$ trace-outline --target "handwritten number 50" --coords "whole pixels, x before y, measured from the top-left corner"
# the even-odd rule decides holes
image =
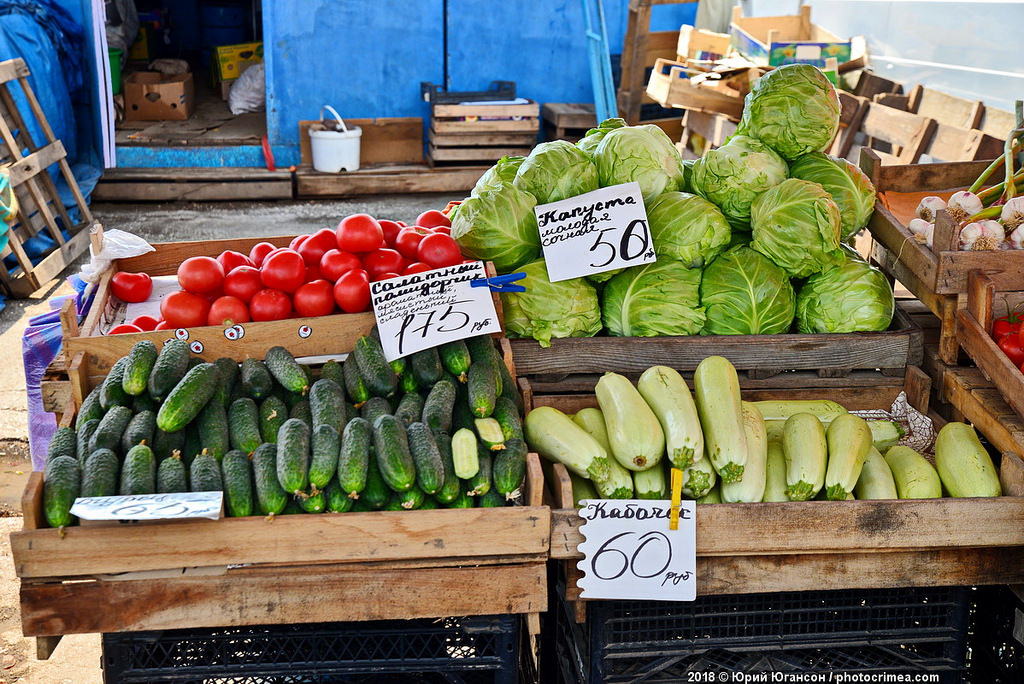
[[[623,532],[608,539],[598,550],[591,559],[591,573],[596,577],[603,580],[614,580],[625,574],[628,569],[635,577],[644,579],[658,576],[668,568],[672,559],[671,543],[665,534],[657,531],[650,531],[639,537],[639,542],[633,551],[631,556],[624,551],[611,545],[619,539],[636,534],[632,532]],[[637,559],[648,545],[660,541],[664,546],[664,563],[655,572],[644,572],[644,568],[637,568]],[[608,561],[612,562],[617,558],[614,572],[606,576],[598,572],[598,559],[605,554],[618,554]]]
[[[614,244],[605,240],[605,234],[616,229],[612,228],[606,228],[599,231],[589,251],[594,252],[600,247],[608,248],[609,254],[608,258],[600,263],[592,263],[591,266],[595,268],[601,268],[611,263],[617,256],[626,261],[631,261],[642,256],[650,247],[650,238],[646,222],[641,219],[634,219],[622,233],[617,250]],[[639,249],[631,252],[630,248],[638,238],[639,242]]]

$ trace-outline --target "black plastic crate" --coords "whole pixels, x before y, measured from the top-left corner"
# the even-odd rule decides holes
[[[556,656],[563,681],[577,683],[687,681],[687,672],[746,672],[939,673],[941,682],[962,682],[965,670],[970,588],[945,587],[779,593],[700,597],[693,602],[587,601],[587,623],[576,625],[569,604],[562,599],[557,628]]]
[[[171,682],[194,684],[397,684],[518,684],[520,675],[521,618],[517,614],[479,617],[289,625],[106,634],[102,635],[104,680],[108,684]]]
[[[1024,625],[1024,601],[1006,586],[980,587],[975,593],[971,624],[970,651],[969,656],[970,668],[969,681],[973,684],[1019,684],[1024,681],[1024,646],[1014,632],[1018,624]]]

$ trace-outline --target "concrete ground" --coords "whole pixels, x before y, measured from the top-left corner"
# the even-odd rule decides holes
[[[9,533],[21,528],[20,497],[32,466],[29,454],[24,370],[21,362],[0,363],[0,684],[22,682],[36,684],[97,684],[102,681],[99,635],[77,635],[63,639],[49,661],[36,660],[34,640],[21,637],[17,579],[11,559]],[[379,217],[412,223],[418,214],[427,209],[443,209],[450,200],[462,199],[466,193],[389,196],[384,195],[344,200],[305,202],[241,203],[99,204],[91,209],[105,229],[122,229],[154,242],[292,235],[334,226],[345,215],[363,212]],[[49,311],[48,298],[72,292],[63,279],[78,271],[87,254],[30,300],[8,300],[0,316],[0,359],[21,359],[21,339],[30,317]]]

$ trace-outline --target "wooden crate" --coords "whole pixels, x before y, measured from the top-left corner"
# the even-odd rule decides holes
[[[636,376],[652,365],[662,364],[684,371],[691,371],[707,356],[720,355],[730,359],[737,368],[753,379],[773,376],[785,370],[811,370],[823,377],[845,377],[853,371],[882,369],[883,374],[902,376],[906,367],[920,364],[922,357],[921,331],[905,313],[896,308],[890,330],[874,333],[685,336],[640,338],[624,337],[563,338],[552,339],[550,348],[543,348],[533,339],[509,339],[517,371],[520,376],[561,380],[570,375],[587,375],[613,371]]]
[[[709,72],[696,72],[683,63],[660,58],[655,63],[647,85],[646,94],[665,108],[674,108],[724,114],[736,120],[740,119],[744,103],[744,97],[749,90],[750,83],[760,75],[760,70],[754,68],[733,70],[720,80],[712,80]]]
[[[958,295],[961,299],[967,291],[967,277],[970,270],[982,270],[991,278],[999,292],[1024,291],[1024,251],[1017,250],[965,252],[956,250],[957,230],[951,222],[936,224],[933,250],[915,240],[905,226],[913,216],[918,202],[926,195],[949,196],[954,191],[968,187],[990,163],[985,161],[942,163],[883,167],[878,156],[869,150],[862,150],[861,167],[875,185],[878,197],[868,228],[873,240],[871,258],[889,275],[901,283],[942,320],[940,351],[942,360],[949,365],[957,364],[956,316]]]
[[[538,103],[530,102],[526,104],[490,104],[482,103],[460,104],[436,104],[432,106],[431,126],[428,137],[428,159],[431,163],[442,162],[494,162],[503,156],[528,155],[535,143],[540,129],[540,109]]]
[[[951,499],[831,502],[827,501],[702,505],[697,508],[697,592],[702,595],[913,586],[948,586],[1017,583],[1024,579],[1024,529],[1018,524],[1024,512],[1024,469],[1003,467],[1006,496],[988,499]],[[809,398],[832,398],[852,410],[888,408],[901,389],[915,407],[928,413],[929,379],[919,368],[909,368],[905,384],[882,382],[874,386],[840,388],[809,385],[801,389],[776,387],[742,390],[745,400]],[[573,504],[571,485],[564,469],[555,464],[546,479],[553,500],[551,558],[566,561],[568,600],[579,601],[580,591],[573,581],[581,575],[574,565],[582,556],[576,548],[584,540],[578,529],[582,523]],[[597,403],[592,394],[531,394],[528,407],[547,405],[571,412]],[[577,603],[576,618],[582,620],[585,613]]]
[[[592,103],[549,103],[543,103],[542,112],[543,126],[546,140],[565,140],[575,143],[585,135],[588,130],[597,126],[595,108]]]

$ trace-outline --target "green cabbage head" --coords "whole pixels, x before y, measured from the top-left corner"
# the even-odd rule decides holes
[[[757,80],[746,97],[742,117],[737,129],[738,133],[759,138],[787,160],[794,160],[806,153],[825,150],[839,129],[840,104],[837,92],[824,74],[816,67],[806,64],[790,64],[776,68]]]
[[[839,208],[841,221],[841,239],[845,240],[851,237],[867,224],[874,210],[875,196],[875,189],[869,178],[858,167],[847,160],[834,157],[818,152],[812,152],[801,157],[790,164],[790,177],[818,183],[828,192]]]
[[[592,157],[601,141],[610,131],[628,126],[623,118],[610,118],[601,122],[598,126],[587,131],[586,135],[575,144],[582,151]]]
[[[471,196],[476,196],[480,191],[491,189],[495,189],[500,183],[512,183],[514,180],[519,167],[526,158],[522,156],[503,156],[479,178],[471,192]]]
[[[786,333],[789,329],[794,316],[795,294],[786,272],[763,255],[746,246],[740,245],[730,249],[711,262],[704,270],[700,291],[706,319],[702,334],[748,335]]]
[[[892,288],[884,274],[848,250],[846,262],[841,265],[809,277],[797,293],[796,308],[797,329],[801,333],[840,333],[866,331],[883,331],[889,328],[894,310],[894,297]]]
[[[723,146],[709,151],[692,165],[688,182],[694,192],[718,206],[734,229],[748,230],[750,221],[750,206],[759,195],[785,180],[788,174],[788,167],[784,160],[768,146],[755,138],[735,135]]]
[[[571,143],[564,140],[539,143],[520,165],[513,184],[521,190],[528,192],[536,198],[538,204],[544,204],[572,197],[598,189],[598,175],[596,167],[588,156]]]
[[[470,258],[493,261],[498,274],[511,273],[520,266],[537,258],[541,251],[539,234],[534,209],[536,201],[532,195],[518,189],[511,183],[499,183],[493,188],[484,190],[462,202],[452,220],[451,237],[455,239],[464,255]]]
[[[647,215],[656,253],[662,258],[669,257],[679,261],[689,268],[700,268],[724,250],[730,239],[731,232],[728,222],[715,205],[698,196],[682,192],[666,192],[647,205]]]
[[[840,245],[840,216],[838,207],[829,194],[817,183],[796,179],[789,179],[756,198],[751,208],[752,248],[767,256],[792,277],[805,277],[842,264],[845,257]]]
[[[647,125],[617,128],[609,132],[598,145],[593,157],[598,169],[601,187],[636,181],[639,185],[644,201],[648,203],[662,193],[677,190],[683,178],[679,151],[662,129],[654,125]]]
[[[527,276],[519,282],[526,288],[526,292],[502,293],[501,297],[506,331],[510,337],[531,337],[537,340],[541,347],[549,347],[551,338],[586,337],[595,335],[601,328],[601,316],[596,289],[584,278],[572,279],[553,283],[549,280],[545,263],[542,258],[520,268]]]
[[[694,335],[699,333],[705,323],[704,310],[700,305],[699,289],[701,278],[701,269],[690,269],[678,261],[662,257],[656,262],[626,269],[607,282],[602,293],[602,318],[609,335],[642,337]]]

